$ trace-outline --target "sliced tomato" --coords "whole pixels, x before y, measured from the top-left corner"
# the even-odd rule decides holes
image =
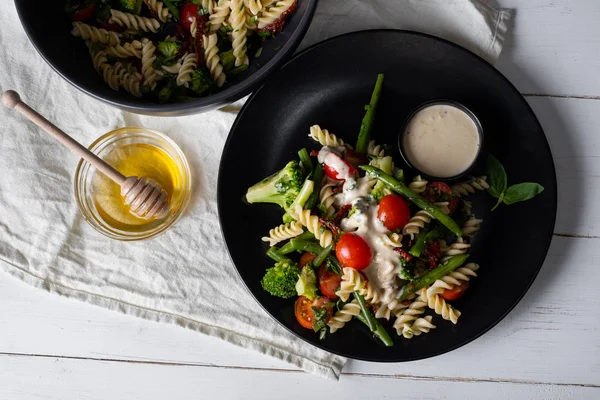
[[[295,303],[295,314],[296,318],[300,325],[307,329],[313,329],[314,313],[312,309],[314,307],[318,310],[322,308],[326,308],[328,313],[328,319],[330,319],[333,313],[333,308],[330,304],[330,299],[324,296],[319,297],[315,300],[311,301],[304,296],[300,296]]]
[[[299,261],[299,266],[302,267],[310,263],[317,257],[315,254],[307,252],[304,252],[301,257]]]
[[[465,281],[460,284],[462,285],[457,286],[452,289],[451,290],[447,289],[439,295],[443,298],[448,301],[452,301],[462,297],[469,286],[469,281]]]
[[[341,276],[334,273],[327,268],[325,263],[322,263],[318,271],[319,288],[324,295],[331,299],[335,299],[339,297],[335,293],[339,288],[342,280]]]
[[[336,246],[336,256],[344,268],[345,267],[349,267],[357,270],[361,270],[365,268],[370,264],[372,257],[372,252],[366,241],[360,236],[355,233],[345,233],[340,238]]]
[[[79,9],[72,14],[71,19],[74,21],[86,21],[90,19],[94,14],[96,10],[96,5],[97,4],[93,3],[86,7]]]
[[[402,197],[392,194],[390,194],[383,197],[379,203],[378,214],[378,219],[383,222],[384,226],[389,230],[392,231],[403,228],[410,219],[410,209],[408,204]]]
[[[337,180],[345,180],[347,176],[355,176],[357,173],[356,169],[350,164],[336,154],[332,153],[327,156],[331,162],[332,158],[335,162],[325,163],[324,166],[324,170],[327,176],[332,179]],[[347,169],[347,171],[341,171],[342,168]]]
[[[180,22],[186,30],[190,30],[193,19],[199,17],[198,12],[198,6],[192,3],[188,3],[183,6],[180,11]]]

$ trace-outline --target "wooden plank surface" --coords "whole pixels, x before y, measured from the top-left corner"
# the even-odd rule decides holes
[[[354,398],[459,398],[600,399],[600,314],[600,294],[594,286],[599,277],[600,213],[596,204],[600,188],[600,136],[596,133],[600,120],[600,61],[600,2],[589,0],[500,0],[496,5],[517,9],[512,30],[498,67],[524,93],[546,131],[556,163],[559,187],[559,210],[553,243],[541,273],[526,296],[511,314],[495,328],[474,342],[455,351],[432,359],[400,364],[379,364],[350,361],[339,385],[292,370],[287,364],[184,329],[144,321],[38,291],[4,275],[0,275],[0,399],[54,398],[59,399],[160,399],[176,394],[177,398],[297,398],[304,397],[306,386],[318,393],[328,393]]]

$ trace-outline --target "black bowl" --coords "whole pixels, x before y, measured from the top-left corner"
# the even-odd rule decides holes
[[[295,56],[248,100],[236,119],[224,148],[218,179],[218,205],[222,231],[231,257],[242,279],[261,306],[286,328],[308,342],[331,352],[358,359],[376,361],[408,361],[437,355],[457,348],[480,336],[500,321],[522,298],[540,270],[551,241],[557,208],[557,188],[553,159],[542,128],[527,102],[510,82],[490,64],[472,53],[454,44],[428,35],[396,30],[377,30],[351,33],[319,43]],[[479,263],[481,268],[464,296],[452,304],[463,313],[456,326],[434,315],[435,330],[409,340],[393,335],[395,347],[385,348],[360,322],[353,320],[346,327],[320,341],[317,333],[299,326],[294,316],[294,299],[282,299],[270,296],[260,285],[261,277],[274,262],[265,256],[266,246],[260,239],[273,227],[281,223],[282,210],[274,204],[246,204],[243,199],[248,187],[281,168],[305,146],[309,151],[320,147],[308,138],[310,125],[318,124],[354,145],[378,72],[386,75],[373,128],[373,138],[380,144],[391,144],[389,150],[400,168],[411,169],[402,163],[395,144],[400,129],[411,111],[428,100],[444,98],[459,101],[475,113],[485,130],[486,146],[505,166],[509,184],[529,181],[541,183],[546,190],[534,199],[489,211],[497,200],[482,191],[470,198],[476,217],[484,219],[481,229],[473,238],[470,261]]]
[[[284,30],[273,38],[264,41],[262,52],[258,58],[251,61],[250,68],[238,76],[237,82],[230,87],[215,94],[184,103],[166,104],[157,104],[146,98],[137,98],[123,91],[113,91],[103,80],[94,69],[84,41],[71,35],[71,23],[64,11],[65,0],[15,0],[15,5],[22,24],[30,40],[41,55],[56,72],[66,80],[85,93],[108,104],[123,110],[141,114],[165,116],[187,115],[211,110],[238,100],[256,89],[291,56],[301,41],[311,22],[316,6],[317,0],[299,0],[296,10],[287,20]]]

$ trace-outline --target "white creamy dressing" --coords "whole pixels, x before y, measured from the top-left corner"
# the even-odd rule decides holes
[[[369,195],[373,187],[373,179],[368,177],[357,178],[350,175],[348,166],[340,158],[340,149],[324,147],[320,151],[318,157],[319,162],[326,164],[338,171],[338,177],[345,180],[341,193],[335,195],[335,200],[337,207],[349,204],[355,207],[357,211],[349,217],[341,220],[341,228],[346,232],[354,232],[361,236],[368,244],[371,249],[373,257],[369,266],[363,270],[372,284],[377,288],[390,289],[396,287],[395,278],[401,269],[400,256],[390,246],[386,244],[385,239],[390,232],[377,217],[378,205]]]
[[[430,106],[425,108],[412,117],[403,135],[403,147],[406,156],[413,166],[426,174],[434,177],[447,178],[461,174],[472,165],[479,151],[480,143],[480,138],[477,126],[471,117],[459,108],[451,105],[440,104]]]

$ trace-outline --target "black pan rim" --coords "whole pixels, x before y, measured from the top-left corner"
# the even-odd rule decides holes
[[[235,267],[235,272],[246,288],[260,307],[280,325],[307,344],[337,355],[361,361],[384,363],[407,362],[425,359],[438,356],[452,351],[474,341],[492,329],[510,313],[524,297],[539,274],[551,244],[555,226],[558,203],[557,198],[557,182],[555,164],[552,156],[551,160],[554,179],[554,189],[551,194],[553,198],[552,222],[544,251],[540,253],[538,264],[532,277],[521,294],[510,306],[506,311],[487,327],[471,337],[453,346],[424,356],[407,357],[400,359],[380,359],[365,357],[358,357],[354,355],[332,350],[320,344],[309,342],[275,317],[261,304],[240,274],[238,268],[235,264],[226,241],[222,217],[221,199],[226,195],[224,185],[221,181],[221,173],[225,165],[223,156],[232,144],[233,138],[232,132],[236,129],[248,107],[254,99],[268,82],[251,95],[242,108],[232,126],[222,152],[217,183],[217,205],[222,236],[225,242],[230,260]],[[428,34],[408,30],[396,29],[373,29],[351,32],[336,36],[314,44],[298,53],[283,66],[280,71],[284,72],[285,68],[316,48],[326,45],[333,41],[342,40],[346,37],[371,33],[387,33],[411,35],[424,37],[447,44],[486,64],[506,83],[507,87],[523,99],[528,109],[535,118],[536,123],[540,130],[544,132],[542,127],[532,108],[519,91],[505,76],[486,60],[469,50],[450,41]],[[544,134],[545,149],[551,156],[552,154],[546,135]]]
[[[73,82],[70,78],[49,61],[48,57],[33,39],[28,25],[23,22],[22,10],[18,0],[14,0],[16,10],[20,21],[29,41],[44,61],[63,79],[81,92],[97,100],[116,108],[130,112],[144,115],[167,116],[177,116],[190,115],[218,108],[236,101],[246,96],[264,83],[272,73],[276,72],[281,64],[286,65],[286,60],[294,55],[292,54],[300,44],[309,27],[316,10],[317,0],[308,0],[307,11],[303,14],[297,30],[292,35],[274,57],[255,73],[232,87],[207,97],[201,97],[191,102],[168,104],[150,104],[140,105],[131,100],[114,101],[106,98]]]

